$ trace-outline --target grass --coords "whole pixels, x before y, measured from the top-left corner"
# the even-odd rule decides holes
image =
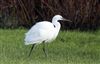
[[[30,57],[28,57],[28,53],[30,49],[31,45],[27,46],[24,45],[24,33],[28,31],[25,29],[16,29],[12,30],[8,29],[0,29],[0,64],[100,64],[100,30],[99,30],[95,32],[86,32],[74,31],[76,30],[72,31],[60,31],[59,35],[56,40],[51,43],[47,44],[46,43],[47,50],[48,48],[48,57],[46,58],[42,50],[42,44],[38,45],[32,53]]]

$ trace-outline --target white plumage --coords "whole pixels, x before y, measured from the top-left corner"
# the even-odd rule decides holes
[[[26,34],[25,39],[25,45],[34,44],[39,44],[43,42],[43,41],[46,42],[50,42],[56,38],[59,32],[61,26],[59,22],[57,21],[59,20],[63,20],[63,17],[59,15],[55,15],[52,20],[52,23],[47,21],[44,21],[36,23]]]
[[[31,48],[29,55],[29,57],[35,45],[38,44],[43,43],[44,45],[43,46],[43,50],[46,56],[47,56],[45,49],[45,44],[44,43],[50,42],[54,40],[54,38],[55,40],[59,32],[61,26],[59,22],[57,21],[60,20],[66,20],[60,15],[56,15],[52,18],[52,22],[44,21],[39,22],[37,23],[33,26],[32,27],[26,34],[25,39],[25,45],[33,44],[33,46]],[[68,19],[67,21],[69,21]]]

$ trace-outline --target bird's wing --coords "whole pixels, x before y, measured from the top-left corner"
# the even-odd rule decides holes
[[[26,34],[25,40],[26,44],[28,43],[29,44],[40,43],[45,40],[49,38],[51,34],[51,36],[54,34],[52,34],[54,27],[52,23],[48,22],[40,22],[38,23],[31,28]]]

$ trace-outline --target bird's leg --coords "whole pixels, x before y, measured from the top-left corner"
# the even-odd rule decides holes
[[[46,51],[45,42],[43,42],[43,51],[46,57],[48,56]]]
[[[35,44],[33,44],[30,50],[29,55],[30,56],[32,51],[35,46]]]

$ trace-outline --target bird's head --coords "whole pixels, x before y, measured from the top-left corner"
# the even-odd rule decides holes
[[[64,18],[60,15],[55,15],[52,20],[53,21],[55,22],[56,21],[62,20],[71,22],[73,22],[69,20]]]

